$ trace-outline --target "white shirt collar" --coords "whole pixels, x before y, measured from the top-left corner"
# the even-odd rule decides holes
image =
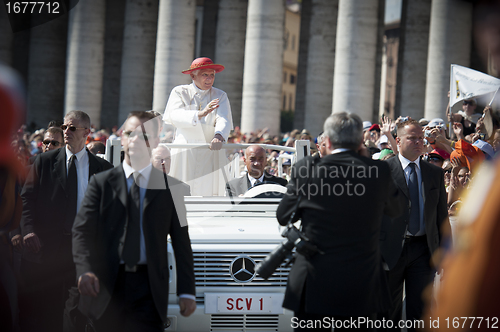
[[[195,82],[193,81],[192,80],[192,85],[194,88],[196,92],[197,93],[203,95],[207,94],[211,89],[203,90],[196,86]]]
[[[152,169],[152,165],[151,163],[142,169],[137,171],[134,168],[124,161],[123,163],[123,167],[126,178],[128,179],[132,173],[137,172],[143,177],[143,182],[142,180],[139,184],[140,187],[146,187],[150,177]]]
[[[336,148],[338,149],[334,149],[331,153],[331,154],[335,154],[345,152],[351,150],[347,148]]]
[[[77,159],[77,161],[81,161],[84,156],[84,155],[86,152],[86,148],[84,147],[83,149],[75,154]],[[73,154],[68,148],[66,145],[65,149],[66,149],[67,162],[69,162],[69,161]]]
[[[252,186],[254,185],[257,180],[261,182],[263,182],[264,177],[264,173],[262,174],[260,178],[256,179],[249,175],[249,173],[247,173],[247,176],[250,181]]]
[[[402,169],[404,170],[412,161],[411,161],[403,156],[399,153],[398,156],[400,161],[402,165]],[[419,157],[412,163],[415,163],[418,169],[420,169],[420,159]]]

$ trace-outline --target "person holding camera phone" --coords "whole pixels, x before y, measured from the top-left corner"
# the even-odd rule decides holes
[[[393,180],[387,163],[370,159],[359,154],[363,136],[362,121],[356,114],[344,112],[331,115],[323,125],[326,136],[327,154],[321,158],[307,157],[294,164],[287,191],[277,210],[277,217],[281,226],[302,219],[302,233],[311,245],[317,247],[316,253],[297,254],[289,276],[283,307],[294,311],[295,315],[291,322],[295,331],[307,330],[304,322],[311,319],[333,318],[344,323],[342,327],[335,326],[335,331],[352,328],[349,324],[351,317],[367,317],[375,320],[376,314],[388,310],[390,296],[382,262],[379,241],[383,213],[397,217],[403,210],[402,200]],[[331,331],[331,325],[324,324],[323,329],[316,327],[315,331]],[[369,330],[368,326],[355,326],[362,329]]]

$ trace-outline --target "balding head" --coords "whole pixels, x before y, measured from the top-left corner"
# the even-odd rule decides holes
[[[257,179],[261,177],[264,173],[265,168],[267,163],[266,152],[261,146],[256,145],[252,145],[246,149],[244,159],[245,164],[249,175]]]
[[[158,147],[152,150],[152,162],[153,166],[159,170],[163,171],[166,174],[168,174],[170,170],[171,160],[171,154],[169,148],[163,145],[158,145]]]

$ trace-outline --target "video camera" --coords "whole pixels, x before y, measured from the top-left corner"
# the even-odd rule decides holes
[[[276,248],[261,262],[256,267],[256,271],[259,276],[267,280],[286,259],[290,260],[286,263],[289,264],[295,259],[293,249],[296,248],[296,252],[308,258],[312,257],[314,254],[318,253],[323,254],[323,252],[306,237],[306,235],[289,222],[287,226],[284,230],[281,235],[287,239]]]

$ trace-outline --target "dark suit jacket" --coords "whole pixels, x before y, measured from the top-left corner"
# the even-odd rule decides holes
[[[394,215],[401,213],[402,207],[397,190],[392,180],[387,164],[359,156],[352,150],[319,158],[307,157],[297,163],[292,169],[292,177],[287,189],[287,193],[281,201],[277,211],[278,222],[285,226],[296,207],[297,199],[301,197],[300,204],[294,219],[302,217],[302,228],[307,237],[325,253],[316,255],[309,259],[299,254],[290,272],[283,307],[298,311],[300,303],[304,300],[306,312],[327,315],[361,316],[386,310],[389,303],[389,296],[387,283],[383,269],[379,244],[379,236],[383,213]],[[305,299],[301,298],[305,286]],[[310,165],[315,159],[315,167]]]
[[[431,254],[439,247],[441,239],[441,227],[443,222],[447,222],[447,195],[444,184],[444,177],[442,169],[424,161],[420,161],[422,186],[424,202],[424,221],[428,244]],[[381,235],[381,247],[383,258],[391,270],[396,264],[401,254],[403,246],[403,242],[409,220],[409,193],[401,163],[397,155],[387,160],[393,178],[404,201],[405,208],[402,214],[396,218],[384,217]]]
[[[246,173],[245,175],[239,178],[234,179],[230,181],[226,184],[226,191],[228,196],[232,195],[233,196],[238,196],[248,191],[251,187],[251,183]],[[264,176],[263,183],[267,183],[278,184],[284,186],[289,182],[285,179],[271,175],[264,171]]]
[[[85,272],[94,272],[100,280],[100,292],[97,298],[81,296],[79,309],[86,315],[96,320],[102,315],[111,299],[120,263],[119,251],[120,241],[126,226],[127,212],[127,200],[128,190],[122,165],[92,178],[73,227],[73,255],[78,277]],[[162,187],[157,185],[165,182],[163,173],[153,168],[148,188],[154,187],[159,189],[147,189],[143,205],[143,228],[146,245],[146,253],[149,279],[153,298],[161,318],[165,321],[167,312],[169,279],[169,263],[167,257],[167,236],[170,235],[175,254],[177,274],[177,294],[195,294],[195,285],[193,267],[193,258],[187,226],[181,227],[168,185]]]
[[[21,228],[22,236],[33,232],[38,236],[42,244],[42,248],[39,254],[23,252],[23,258],[40,263],[47,264],[47,273],[55,274],[60,266],[56,253],[63,251],[61,247],[64,225],[66,219],[67,197],[66,187],[67,177],[66,152],[65,147],[55,150],[40,154],[36,159],[31,168],[21,194],[23,201],[23,212],[21,222]],[[95,174],[113,167],[109,162],[92,154],[87,150],[89,161],[89,179]],[[64,251],[71,252],[71,248],[65,248]]]

